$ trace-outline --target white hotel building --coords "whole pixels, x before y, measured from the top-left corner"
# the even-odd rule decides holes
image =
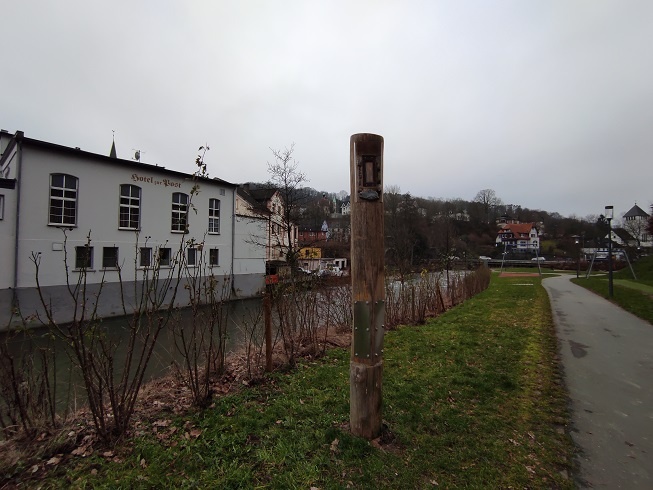
[[[36,269],[33,258],[38,257],[40,287],[59,322],[72,320],[74,306],[66,283],[76,284],[83,271],[89,286],[87,294],[94,305],[96,291],[103,285],[98,305],[99,316],[124,315],[123,304],[132,305],[142,273],[156,263],[161,265],[162,277],[167,269],[174,271],[174,260],[181,243],[192,243],[183,250],[184,267],[187,271],[204,264],[202,269],[228,285],[230,299],[260,295],[265,283],[265,247],[256,246],[255,236],[265,236],[265,222],[237,217],[235,204],[237,185],[218,179],[201,178],[153,165],[96,154],[25,137],[20,131],[13,135],[3,130],[0,134],[0,331],[16,323],[13,307],[18,304],[23,317],[42,311],[36,285]],[[181,307],[189,302],[182,283],[174,302]],[[68,273],[63,258],[67,257]]]

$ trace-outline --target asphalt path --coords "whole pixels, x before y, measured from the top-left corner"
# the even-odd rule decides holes
[[[620,489],[653,489],[653,325],[636,317],[595,294],[570,282],[570,277],[565,275],[544,279],[543,284],[549,295],[559,341],[559,347],[572,411],[572,436],[579,449],[577,482],[580,487]]]

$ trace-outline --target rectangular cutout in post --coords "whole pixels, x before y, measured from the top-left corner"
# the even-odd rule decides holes
[[[371,202],[382,200],[383,183],[382,181],[383,159],[383,139],[368,139],[370,140],[357,141],[354,146],[354,150],[356,166],[355,179],[356,194],[359,200]]]

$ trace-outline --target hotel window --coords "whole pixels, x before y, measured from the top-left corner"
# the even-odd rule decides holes
[[[187,194],[177,192],[172,194],[172,225],[171,230],[174,232],[188,232],[188,207],[189,199]]]
[[[209,254],[209,265],[212,266],[219,266],[219,249],[210,249]]]
[[[53,225],[76,226],[76,221],[77,198],[78,192],[78,179],[73,176],[65,174],[50,174],[50,183],[49,224]]]
[[[81,270],[84,269],[92,269],[93,265],[93,247],[85,245],[75,247],[76,254],[75,257],[75,269]]]
[[[118,268],[118,247],[103,247],[102,267],[106,269],[113,269]]]
[[[158,265],[161,266],[170,266],[171,264],[171,249],[169,248],[159,248],[158,251]]]
[[[193,267],[197,265],[198,252],[197,248],[191,247],[190,246],[187,250],[187,264],[189,267]]]
[[[128,184],[121,184],[120,189],[119,229],[137,230],[140,229],[140,214],[141,192],[141,188],[137,186]]]
[[[148,247],[141,247],[140,250],[140,256],[139,263],[140,267],[149,267],[151,266],[152,258],[152,248]]]
[[[4,204],[5,202],[4,195],[0,195],[0,220],[4,219]]]
[[[220,234],[220,199],[209,199],[209,214],[208,233],[213,234]]]

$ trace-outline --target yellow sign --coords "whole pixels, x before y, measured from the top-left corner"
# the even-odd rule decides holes
[[[307,248],[302,248],[300,251],[300,258],[311,259],[317,259],[321,258],[321,248],[309,247],[305,247]]]

